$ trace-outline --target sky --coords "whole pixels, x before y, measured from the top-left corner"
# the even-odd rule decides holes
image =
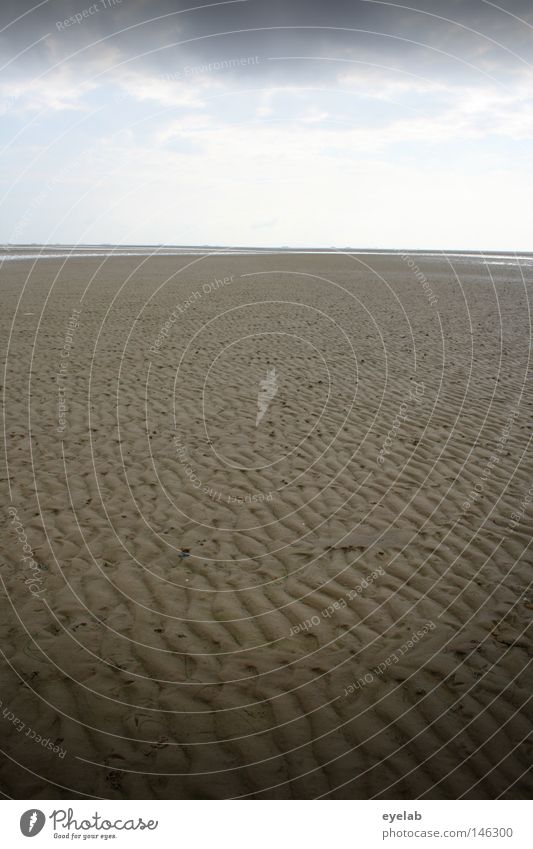
[[[218,245],[511,251],[532,250],[533,12],[532,0],[412,0],[412,5],[374,0],[233,0],[210,4],[164,0],[45,0],[34,5],[23,0],[2,0],[0,7],[0,243]]]

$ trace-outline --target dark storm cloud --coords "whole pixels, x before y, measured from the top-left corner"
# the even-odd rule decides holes
[[[162,74],[175,72],[179,67],[252,56],[261,57],[261,62],[246,67],[246,74],[278,80],[299,82],[337,73],[343,62],[360,61],[402,67],[416,73],[467,74],[470,64],[492,73],[526,67],[531,57],[533,7],[530,0],[504,0],[500,5],[476,0],[413,0],[413,10],[396,4],[351,0],[248,0],[233,3],[175,2],[168,0],[53,0],[35,5],[11,0],[2,3],[0,15],[0,43],[3,55],[11,60],[3,75],[36,74],[65,60],[82,75],[99,60],[140,72]]]

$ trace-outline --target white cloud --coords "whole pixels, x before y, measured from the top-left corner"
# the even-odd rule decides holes
[[[300,117],[301,121],[306,124],[315,124],[324,123],[327,119],[330,114],[326,111],[315,108],[311,108],[303,113]]]
[[[150,77],[134,73],[120,75],[119,85],[126,94],[140,102],[152,101],[164,106],[179,106],[197,109],[206,106],[198,92],[199,86],[194,86],[178,80],[169,80],[154,76]]]

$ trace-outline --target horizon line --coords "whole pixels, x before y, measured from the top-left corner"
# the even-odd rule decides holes
[[[400,248],[384,247],[372,248],[366,247],[344,246],[265,245],[221,244],[185,244],[140,242],[136,243],[90,242],[84,243],[58,242],[50,243],[30,242],[20,243],[0,242],[0,249],[35,248],[49,249],[60,248],[119,248],[189,249],[226,250],[288,251],[294,251],[344,253],[354,252],[361,253],[389,252],[394,253],[457,253],[490,255],[495,254],[533,254],[533,249],[491,249],[469,248],[437,248],[433,247],[415,248],[404,247]]]

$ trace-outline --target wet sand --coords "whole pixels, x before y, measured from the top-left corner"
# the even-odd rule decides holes
[[[79,258],[3,263],[1,337],[6,339],[4,508],[0,636],[2,675],[0,726],[5,757],[0,768],[0,790],[14,798],[527,798],[531,793],[530,639],[533,490],[530,306],[533,272],[508,265],[484,266],[467,258],[306,255]]]

